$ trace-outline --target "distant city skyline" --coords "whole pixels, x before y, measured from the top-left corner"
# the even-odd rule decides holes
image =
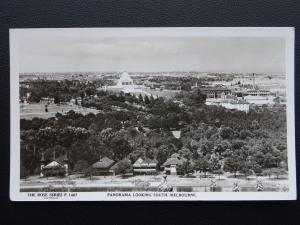
[[[19,44],[19,71],[22,73],[39,72],[43,73],[76,72],[120,72],[124,71],[133,72],[170,72],[174,71],[221,72],[248,73],[285,74],[285,45],[284,38],[266,37],[150,37],[112,37],[108,38],[94,36],[88,37],[52,36],[34,37],[20,39]]]

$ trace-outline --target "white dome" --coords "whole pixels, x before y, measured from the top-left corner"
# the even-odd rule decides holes
[[[133,81],[127,72],[123,72],[121,75],[120,79],[118,81],[117,86],[122,86],[133,85]]]

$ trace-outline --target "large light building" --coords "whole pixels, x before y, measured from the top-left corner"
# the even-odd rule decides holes
[[[246,100],[230,99],[225,99],[219,98],[217,99],[206,99],[206,105],[212,105],[221,106],[228,109],[234,109],[248,113],[250,108],[250,104]]]
[[[267,90],[255,89],[249,89],[251,90],[247,90],[244,94],[244,99],[251,104],[254,104],[259,106],[266,105],[273,105],[275,104],[274,100],[276,97],[277,96],[273,93]]]
[[[234,109],[248,113],[250,109],[250,103],[245,100],[241,98],[239,98],[233,95],[222,93],[220,97],[221,98],[207,98],[205,104],[207,105],[211,105],[220,106],[229,109]]]
[[[110,91],[115,92],[119,92],[128,93],[136,95],[136,96],[140,94],[143,96],[148,95],[146,96],[151,96],[151,94],[145,91],[144,90],[145,87],[142,85],[135,85],[133,80],[129,75],[127,72],[123,72],[118,80],[116,85],[110,86],[106,86],[98,88],[98,90]]]
[[[259,96],[247,95],[249,96],[244,96],[244,99],[251,104],[254,104],[258,106],[267,105],[273,105],[276,103],[274,102],[275,96]]]

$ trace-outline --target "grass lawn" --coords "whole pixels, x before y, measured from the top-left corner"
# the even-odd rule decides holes
[[[72,110],[76,112],[84,114],[84,115],[90,113],[98,113],[99,111],[95,109],[87,108],[81,106],[75,105],[62,105],[50,104],[47,106],[48,110],[48,112],[45,111],[45,104],[43,103],[34,103],[32,104],[20,104],[20,118],[23,119],[31,119],[35,117],[46,119],[51,117],[55,117],[56,112],[57,113],[65,114],[69,111]]]

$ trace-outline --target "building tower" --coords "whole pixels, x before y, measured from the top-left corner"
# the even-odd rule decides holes
[[[42,152],[42,155],[40,161],[40,176],[41,178],[44,177],[43,170],[45,166],[44,152]]]
[[[63,160],[63,164],[65,169],[65,175],[67,178],[68,174],[69,176],[68,171],[69,160],[66,153],[65,156]]]
[[[253,72],[253,76],[252,81],[253,85],[251,86],[253,86],[253,90],[255,90],[255,74]]]

